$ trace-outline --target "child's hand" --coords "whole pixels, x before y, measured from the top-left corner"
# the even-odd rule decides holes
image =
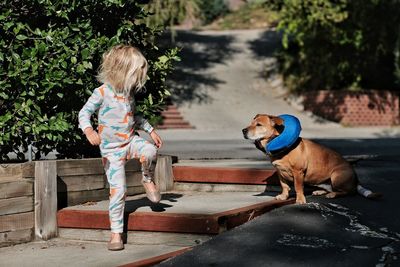
[[[150,134],[151,137],[154,142],[156,147],[159,149],[161,148],[163,143],[159,135],[153,130]]]
[[[101,141],[99,134],[94,130],[91,128],[86,128],[84,131],[85,134],[88,140],[91,144],[96,146],[100,145]]]

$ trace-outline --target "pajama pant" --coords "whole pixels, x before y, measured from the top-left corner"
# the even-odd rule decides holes
[[[157,152],[156,147],[139,136],[134,136],[132,140],[125,147],[116,149],[114,152],[103,153],[103,162],[105,171],[110,188],[110,196],[109,213],[111,229],[111,232],[116,233],[122,233],[124,224],[124,213],[126,193],[127,189],[126,184],[125,165],[127,160],[134,158],[139,159],[142,165],[142,169],[143,181],[149,181],[153,179],[150,172],[152,161],[156,158]]]

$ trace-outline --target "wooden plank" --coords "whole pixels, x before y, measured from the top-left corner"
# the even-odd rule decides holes
[[[92,190],[101,189],[105,188],[105,179],[103,174],[95,174],[91,175],[85,175],[63,176],[59,176],[59,182],[58,180],[59,184],[60,182],[64,184],[64,186],[60,187],[57,188],[58,192],[67,192],[65,191],[72,192],[77,191]]]
[[[89,202],[94,202],[103,200],[107,200],[109,197],[109,189],[98,189],[100,190],[95,190],[68,192],[66,197],[67,199],[63,201],[67,204],[63,206],[72,206],[82,204]]]
[[[127,220],[127,226],[128,230],[150,231],[167,232],[194,233],[199,233],[214,234],[219,233],[219,229],[218,218],[212,215],[187,214],[167,213],[134,212],[130,214]],[[90,211],[65,209],[59,211],[57,215],[59,227],[70,228],[99,229],[110,229],[108,211]]]
[[[21,213],[17,214],[7,215],[0,216],[0,232],[4,232],[20,230],[33,228],[34,226],[34,212],[32,211],[33,212]]]
[[[0,164],[0,180],[12,178],[15,179],[21,179],[22,177],[22,169],[21,167],[22,163],[17,163],[13,164]]]
[[[182,166],[173,166],[174,181],[181,182],[190,182],[213,183],[222,183],[245,184],[279,184],[279,181],[276,175],[276,171],[273,169],[255,169],[233,168],[226,168],[204,167]]]
[[[47,240],[53,237],[57,236],[57,165],[57,161],[37,161],[35,165],[35,213],[35,236],[43,240]]]
[[[169,191],[172,190],[174,183],[174,179],[172,167],[172,158],[169,156],[159,156],[157,162],[154,173],[154,176],[155,182],[161,192]]]
[[[127,196],[131,196],[145,193],[145,190],[143,186],[141,185],[139,186],[132,186],[127,188]]]
[[[33,228],[29,229],[28,229],[13,231],[0,233],[0,247],[10,246],[12,245],[29,242],[33,240]]]
[[[34,207],[33,198],[33,196],[23,196],[21,197],[10,198],[4,199],[0,199],[0,215],[4,215],[11,214],[33,211]]]
[[[95,158],[97,159],[89,159],[67,160],[58,160],[57,163],[57,174],[60,176],[83,175],[85,175],[104,174],[104,170],[101,159],[99,158]]]
[[[87,175],[104,174],[104,168],[102,164],[102,160],[99,158],[94,159],[88,159],[66,160],[57,160],[57,172],[59,176]],[[130,172],[135,172],[141,170],[141,166],[140,162],[136,159],[131,159],[126,163],[125,167],[125,171]]]
[[[27,163],[23,163],[21,167],[22,171],[22,177],[25,178],[34,178],[35,174],[35,162],[25,162]]]
[[[142,173],[137,171],[126,171],[126,183],[128,187],[131,186],[142,186],[141,182],[142,178]],[[107,188],[108,186],[108,181],[107,183]]]
[[[142,178],[142,173],[137,171],[126,171],[126,184],[128,187],[131,186],[142,186],[141,182]],[[106,176],[104,176],[105,182],[105,188],[109,188],[109,184]]]
[[[127,160],[125,167],[125,171],[128,172],[140,172],[141,170],[141,164],[138,159],[132,159],[128,161]]]
[[[107,187],[106,189],[92,190],[79,191],[69,192],[59,192],[58,196],[60,204],[59,207],[60,208],[82,204],[93,201],[94,202],[104,200],[108,200],[109,196],[109,190]],[[145,191],[142,185],[138,186],[127,186],[127,194],[128,196],[140,194],[144,193]]]
[[[219,233],[219,226],[218,219],[215,215],[192,214],[164,213],[157,213],[136,212],[129,214],[128,223],[128,230],[152,231],[169,232],[213,234]]]
[[[17,197],[24,196],[28,196],[33,195],[33,180],[27,179],[23,179],[19,180],[6,182],[1,182],[0,180],[0,199]]]

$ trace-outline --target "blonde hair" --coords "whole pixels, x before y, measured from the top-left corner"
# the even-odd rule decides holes
[[[136,48],[128,45],[118,45],[113,47],[103,55],[102,63],[97,77],[100,82],[105,83],[109,83],[117,93],[123,93],[128,96],[133,88],[134,93],[140,92],[146,82],[148,65],[147,61],[140,51]]]

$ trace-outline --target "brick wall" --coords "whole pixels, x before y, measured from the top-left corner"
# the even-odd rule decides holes
[[[302,94],[304,98],[303,104],[305,110],[310,111],[317,115],[330,120],[338,122],[344,125],[353,126],[386,126],[397,125],[400,123],[399,112],[399,97],[396,93],[388,91],[374,91],[376,90],[358,92],[332,91],[321,90]]]

